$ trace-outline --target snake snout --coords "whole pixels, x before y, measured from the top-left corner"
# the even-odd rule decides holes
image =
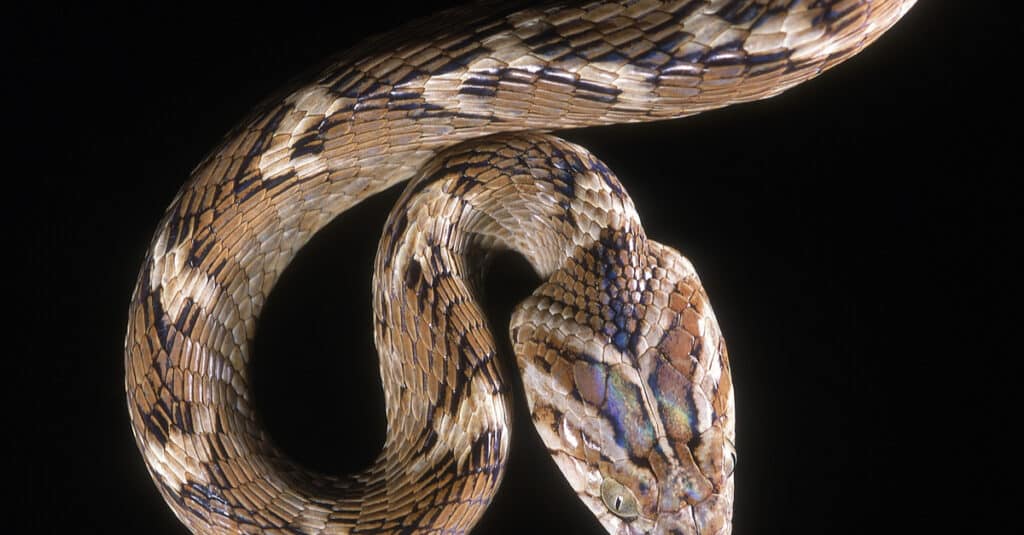
[[[657,519],[653,530],[645,533],[657,535],[728,535],[731,531],[731,498],[716,494],[711,494],[702,501],[694,505],[684,506],[677,512],[661,514]]]

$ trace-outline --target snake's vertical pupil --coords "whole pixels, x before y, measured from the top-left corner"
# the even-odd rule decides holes
[[[737,462],[737,453],[734,446],[731,442],[727,440],[726,445],[728,457],[729,462],[726,464],[725,469],[726,476],[730,476],[734,473]]]
[[[621,518],[626,520],[630,520],[639,516],[638,502],[630,489],[612,478],[605,478],[601,486],[601,491],[602,499],[610,511]]]

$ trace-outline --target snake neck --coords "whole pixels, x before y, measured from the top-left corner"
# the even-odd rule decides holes
[[[408,187],[387,222],[377,256],[374,278],[375,339],[379,350],[388,422],[401,422],[401,426],[390,426],[380,461],[394,478],[386,482],[389,501],[396,500],[395,493],[416,494],[413,510],[424,518],[458,519],[457,524],[473,525],[497,489],[507,458],[509,433],[507,389],[496,356],[495,342],[477,298],[481,261],[496,251],[509,250],[522,254],[543,279],[559,271],[582,248],[588,248],[611,228],[639,228],[634,207],[604,165],[578,147],[548,136],[502,136],[487,138],[441,153]],[[477,490],[471,500],[437,500],[450,491],[440,485],[442,481]]]
[[[390,427],[380,462],[395,478],[385,482],[389,502],[414,503],[404,522],[426,530],[443,527],[423,522],[444,518],[456,525],[473,524],[496,492],[506,461],[509,430],[507,396],[492,336],[478,301],[480,262],[496,251],[510,250],[522,255],[546,281],[516,309],[509,327],[532,419],[554,459],[580,497],[611,533],[715,533],[728,530],[732,499],[734,407],[724,342],[705,293],[689,262],[672,249],[647,240],[631,200],[610,170],[579,146],[545,135],[500,135],[477,140],[441,153],[410,183],[387,222],[375,264],[375,326],[389,422],[402,422],[402,427]],[[453,500],[441,481],[476,490],[472,500]]]

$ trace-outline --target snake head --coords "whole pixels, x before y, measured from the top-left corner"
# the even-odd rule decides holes
[[[517,308],[512,321],[512,337],[535,427],[568,482],[609,533],[626,534],[647,533],[721,535],[731,532],[735,454],[734,403],[726,348],[705,293],[690,263],[674,250],[649,241],[650,257],[641,254],[634,269],[620,269],[615,273],[632,275],[634,282],[606,284],[584,275],[581,280],[594,282],[595,289],[565,284],[568,279],[594,269],[607,275],[609,266],[600,259],[624,257],[600,250],[578,251],[577,256]],[[595,297],[599,307],[589,306],[586,296]],[[617,292],[610,285],[634,290]]]

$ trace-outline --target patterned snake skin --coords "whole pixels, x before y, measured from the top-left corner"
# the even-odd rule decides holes
[[[607,167],[583,149],[540,132],[566,128],[673,118],[777,94],[852,56],[877,38],[910,9],[915,0],[639,0],[525,8],[499,2],[452,10],[380,36],[340,56],[311,80],[260,107],[196,168],[160,223],[132,294],[125,351],[127,400],[134,436],[156,486],[179,519],[194,533],[465,533],[477,522],[499,485],[508,454],[509,391],[476,296],[479,268],[495,250],[518,250],[546,282],[514,311],[510,331],[533,422],[566,479],[610,533],[728,534],[731,530],[735,430],[734,399],[726,349],[706,295],[690,263],[673,249],[646,239],[631,201]],[[305,471],[276,450],[252,409],[248,367],[258,315],[278,277],[304,243],[331,219],[375,193],[412,178],[388,221],[375,263],[373,317],[389,424],[384,447],[374,464],[361,473],[337,478]]]

